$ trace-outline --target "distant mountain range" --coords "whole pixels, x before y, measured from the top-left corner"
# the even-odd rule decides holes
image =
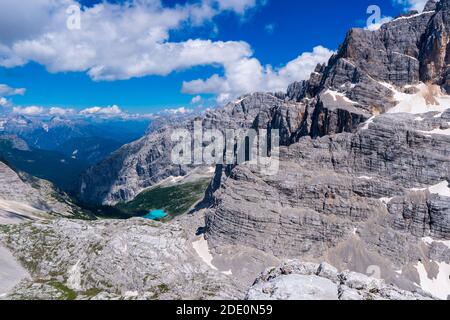
[[[148,130],[149,120],[89,119],[76,119],[57,117],[45,119],[13,115],[3,117],[0,121],[0,157],[8,161],[12,166],[36,176],[52,181],[61,188],[71,191],[78,180],[81,172],[100,161],[123,145],[139,138]]]

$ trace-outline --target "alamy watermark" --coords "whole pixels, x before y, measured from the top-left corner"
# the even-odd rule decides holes
[[[367,9],[367,14],[370,14],[366,22],[367,22],[367,28],[369,29],[373,26],[378,25],[380,24],[382,19],[381,14],[381,8],[377,5],[370,5]]]
[[[67,8],[66,13],[68,17],[66,21],[66,25],[69,30],[80,30],[81,28],[81,7],[78,5],[72,5]]]
[[[170,155],[173,163],[179,165],[238,165],[246,163],[253,168],[256,168],[262,175],[276,175],[279,170],[279,159],[280,137],[279,130],[275,129],[270,130],[262,129],[257,130],[251,129],[246,130],[242,129],[227,129],[223,131],[216,129],[204,129],[201,121],[194,121],[194,130],[182,129],[174,130],[171,135],[171,140],[175,144]]]

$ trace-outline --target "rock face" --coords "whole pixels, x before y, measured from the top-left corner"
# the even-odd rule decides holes
[[[246,299],[251,300],[431,300],[431,297],[424,293],[408,292],[391,285],[387,285],[384,281],[353,272],[345,272],[339,273],[337,269],[326,263],[319,264],[307,263],[302,263],[299,261],[289,261],[279,267],[268,270],[259,277],[247,293]]]
[[[52,184],[44,180],[32,177],[23,173],[14,171],[4,163],[0,161],[0,224],[9,223],[59,216],[71,217],[84,215],[83,210],[72,203],[70,198],[66,195],[56,190]]]
[[[414,116],[386,114],[375,119],[369,127],[354,134],[344,134],[312,140],[305,138],[287,148],[282,149],[279,175],[269,177],[262,175],[245,165],[234,168],[212,197],[213,207],[207,217],[208,232],[212,238],[250,244],[282,256],[306,253],[310,251],[318,252],[345,239],[351,233],[357,222],[367,222],[378,215],[391,214],[393,218],[391,224],[397,229],[408,231],[418,237],[429,236],[446,239],[450,238],[448,200],[444,194],[432,194],[426,191],[411,191],[415,188],[426,188],[449,180],[450,168],[449,157],[450,139],[444,135],[427,134],[431,122],[438,127],[447,120],[435,118],[430,113],[428,120],[414,121]],[[387,206],[379,199],[396,197]],[[257,234],[264,235],[263,242]]]
[[[212,246],[235,245],[248,246],[271,253],[280,258],[305,258],[316,261],[328,261],[342,269],[349,269],[363,273],[374,266],[381,271],[381,277],[409,290],[418,285],[442,299],[450,295],[449,266],[449,247],[444,245],[434,254],[437,243],[447,243],[450,238],[450,165],[449,98],[440,92],[447,89],[442,78],[446,72],[441,66],[442,55],[424,55],[424,46],[445,31],[442,26],[431,27],[438,21],[448,25],[449,1],[442,1],[436,5],[436,10],[397,18],[376,31],[352,29],[338,52],[326,66],[318,66],[310,80],[290,86],[286,98],[305,103],[305,112],[298,128],[290,138],[290,143],[281,148],[279,174],[267,177],[246,164],[218,171],[208,195],[211,206],[206,215],[206,232]],[[440,283],[432,283],[437,274],[445,279]],[[422,270],[422,261],[431,261],[426,268]],[[420,79],[430,81],[426,84],[419,84]],[[435,44],[439,52],[446,48]],[[435,91],[434,84],[441,87]]]

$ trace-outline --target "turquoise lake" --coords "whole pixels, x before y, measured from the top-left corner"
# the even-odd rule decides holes
[[[148,213],[148,214],[144,216],[145,219],[156,220],[161,219],[167,216],[168,214],[163,210],[153,210]]]

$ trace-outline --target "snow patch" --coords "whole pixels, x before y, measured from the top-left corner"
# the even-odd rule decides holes
[[[390,203],[394,198],[393,197],[389,198],[385,197],[386,198],[380,198],[379,200],[382,202],[386,205]]]
[[[449,248],[450,250],[450,240],[445,241],[443,240],[434,240],[433,238],[429,237],[425,237],[421,239],[425,244],[430,245],[431,245],[435,242],[438,243],[443,244]]]
[[[375,178],[368,176],[361,176],[357,178],[367,180],[372,180]]]
[[[243,98],[242,98],[235,101],[233,103],[237,105],[238,104],[239,104],[248,98],[248,96]]]
[[[202,260],[202,261],[212,269],[218,271],[220,271],[212,264],[213,258],[213,257],[209,249],[208,243],[206,239],[202,236],[201,236],[198,241],[192,243],[192,245],[197,254]],[[232,270],[222,272],[220,273],[227,275],[233,275]]]
[[[395,87],[388,83],[382,82],[379,83],[389,89],[394,93],[394,99],[398,102],[396,106],[389,110],[387,113],[399,113],[422,114],[430,112],[438,112],[442,113],[450,108],[450,96],[443,94],[439,86],[421,83],[415,86],[407,86],[412,88],[416,88],[418,92],[414,94],[409,94],[398,91]]]
[[[375,116],[373,116],[370,118],[365,122],[363,128],[362,126],[362,130],[366,130],[369,129],[369,125],[373,123],[375,118],[377,117]]]
[[[324,92],[324,96],[325,95],[331,96],[334,102],[338,102],[340,100],[346,101],[345,102],[353,105],[357,105],[358,103],[352,100],[345,96],[345,94],[332,90],[328,89]]]
[[[449,183],[448,181],[444,181],[436,185],[432,186],[427,190],[429,190],[431,194],[437,194],[444,197],[450,197],[450,192]]]
[[[448,181],[444,181],[442,182],[437,184],[429,187],[427,188],[412,188],[411,191],[416,192],[423,191],[427,191],[427,190],[432,194],[436,194],[445,197],[450,197],[450,192],[449,183]]]
[[[403,20],[407,20],[421,16],[426,14],[435,13],[435,11],[425,11],[423,12],[407,16],[402,16],[395,19],[391,21],[391,23],[397,21]]]
[[[417,131],[426,135],[430,135],[434,134],[441,135],[450,135],[450,128],[448,129],[442,129],[438,128],[430,131]]]
[[[420,282],[420,287],[425,291],[440,299],[446,300],[450,294],[450,265],[444,262],[440,263],[435,263],[439,266],[439,271],[437,277],[430,279],[423,263],[418,261],[417,270],[419,274]]]
[[[212,264],[213,257],[211,253],[210,252],[207,240],[202,236],[198,241],[192,243],[192,245],[194,249],[198,255],[206,265],[208,265],[211,269],[215,270],[219,270]]]

